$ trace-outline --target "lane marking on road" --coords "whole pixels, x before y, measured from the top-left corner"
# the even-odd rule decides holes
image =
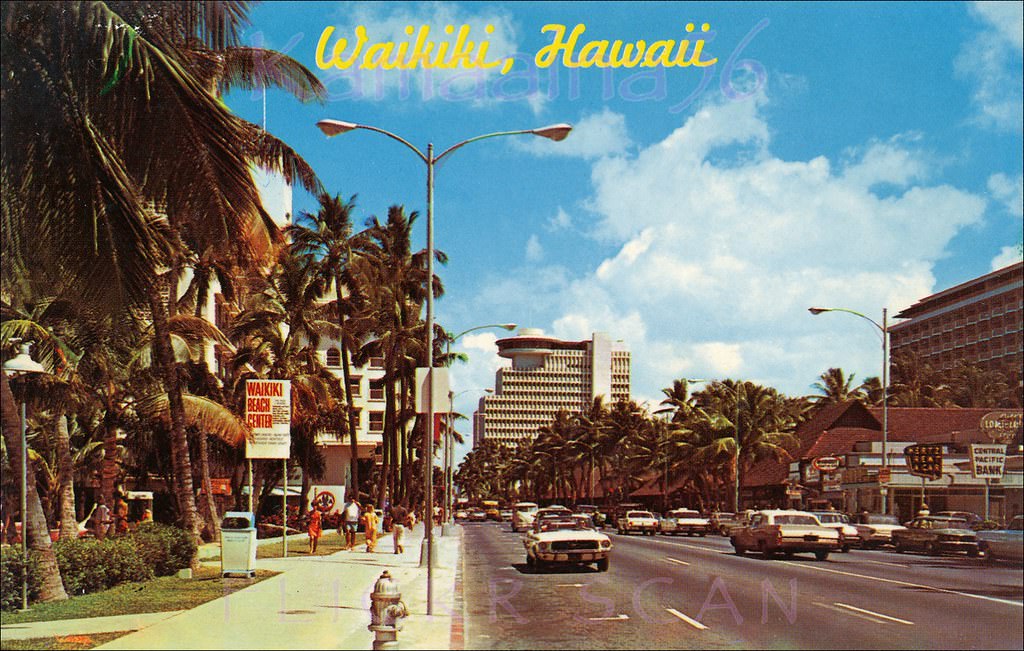
[[[666,611],[699,630],[707,630],[708,627],[673,608],[666,608]]]
[[[620,614],[616,616],[606,617],[595,617],[587,618],[591,621],[621,621],[628,620],[629,616],[625,614]]]
[[[858,560],[862,560],[862,562],[877,564],[882,565],[899,567],[906,568],[912,567],[908,564],[904,564],[889,562],[871,560],[863,559],[856,559]]]
[[[778,561],[783,564],[840,575],[915,588],[922,588],[933,591],[999,603],[1024,608],[1024,602],[1021,602],[952,590],[927,585],[908,582],[837,570],[788,561]]]
[[[879,613],[839,602],[833,602],[834,605],[838,607],[847,609],[868,615],[877,618],[907,625],[914,625],[914,622],[909,621]]]
[[[565,583],[561,584],[556,584],[556,587],[583,587],[588,584],[576,583]]]
[[[669,557],[666,557],[662,560],[668,562],[685,566],[689,566],[690,563],[677,559]]]
[[[832,604],[820,602],[812,602],[813,605],[819,606],[844,615],[856,617],[874,624],[884,625],[889,623],[884,620],[848,610],[842,609]]]

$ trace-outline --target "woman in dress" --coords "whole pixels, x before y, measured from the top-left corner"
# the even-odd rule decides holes
[[[322,516],[320,510],[314,506],[309,515],[309,521],[307,527],[307,531],[309,539],[309,554],[314,554],[317,550],[318,542],[322,534]]]

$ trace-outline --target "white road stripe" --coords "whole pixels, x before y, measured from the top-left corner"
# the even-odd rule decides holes
[[[886,615],[872,611],[856,607],[851,605],[838,602],[834,602],[834,605],[839,607],[844,608],[865,614],[874,617],[890,621],[907,625],[914,625],[914,622],[909,621]]]
[[[556,584],[556,587],[582,587],[587,584],[575,583],[565,583],[561,584]]]
[[[853,616],[872,623],[883,625],[889,623],[884,620],[862,614],[839,608],[831,604],[819,602],[812,602],[813,604],[842,614],[848,616]]]
[[[685,566],[689,566],[689,563],[681,560],[669,557],[665,557],[663,560],[673,563]]]
[[[830,573],[887,583],[910,587],[927,589],[933,591],[989,601],[1024,608],[1024,602],[1021,602],[946,589],[925,585],[866,575],[820,567],[813,565],[780,560],[779,563]]]
[[[699,630],[706,630],[708,627],[673,608],[666,608],[666,611]]]
[[[620,615],[609,617],[592,617],[588,619],[591,621],[619,621],[628,620],[629,616],[625,614],[618,614]]]
[[[872,563],[882,565],[899,567],[906,568],[912,567],[908,564],[903,564],[888,562],[871,560],[863,559],[858,559],[856,560],[868,563]]]

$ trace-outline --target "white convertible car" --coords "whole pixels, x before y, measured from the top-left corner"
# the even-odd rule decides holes
[[[589,515],[543,514],[536,519],[532,530],[522,539],[526,552],[526,562],[528,566],[538,568],[558,564],[586,564],[595,563],[598,570],[603,572],[609,569],[609,555],[612,545],[610,538],[596,530]]]

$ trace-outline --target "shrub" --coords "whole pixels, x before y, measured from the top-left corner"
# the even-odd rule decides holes
[[[180,569],[189,567],[197,551],[196,544],[188,533],[176,527],[153,522],[149,522],[139,526],[131,537],[141,556],[157,576],[165,576],[173,574]]]
[[[131,537],[113,537],[101,541],[93,539],[59,540],[53,545],[65,588],[69,595],[77,595],[100,591],[122,583],[147,580],[154,577],[153,570],[140,553]]]
[[[20,548],[4,547],[0,552],[0,610],[7,612],[20,608],[22,604],[22,597],[21,586],[26,564]],[[28,565],[28,594],[30,602],[38,597],[38,578],[37,563],[30,553]]]

